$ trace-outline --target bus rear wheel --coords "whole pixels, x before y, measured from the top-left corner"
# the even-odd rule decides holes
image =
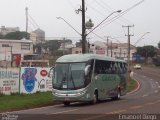
[[[112,97],[112,100],[119,100],[121,95],[120,89],[117,89],[116,96]]]
[[[70,102],[66,101],[62,103],[65,105],[63,106],[69,106],[70,104]]]

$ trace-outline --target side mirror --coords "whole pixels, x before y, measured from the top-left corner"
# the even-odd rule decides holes
[[[56,68],[53,67],[49,70],[48,77],[53,77],[54,73],[54,69]]]
[[[87,76],[91,70],[91,65],[87,65],[85,68],[85,76]]]

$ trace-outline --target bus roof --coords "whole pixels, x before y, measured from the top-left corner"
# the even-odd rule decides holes
[[[125,62],[124,60],[121,60],[113,58],[108,56],[104,56],[95,54],[68,54],[70,55],[65,55],[61,57],[56,60],[56,63],[60,63],[73,62],[83,62],[93,59],[101,60],[110,61]]]

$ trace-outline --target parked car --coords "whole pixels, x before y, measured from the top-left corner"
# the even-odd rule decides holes
[[[141,69],[141,65],[140,64],[136,64],[132,67],[135,69]]]

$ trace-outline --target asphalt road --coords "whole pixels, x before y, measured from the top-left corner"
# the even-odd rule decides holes
[[[92,105],[84,103],[75,103],[68,107],[64,107],[62,104],[53,106],[39,108],[20,111],[16,111],[9,114],[19,115],[18,120],[36,120],[34,119],[42,120],[46,119],[53,120],[68,120],[66,119],[73,120],[101,120],[112,119],[116,120],[123,119],[128,119],[132,120],[133,117],[138,120],[139,119],[154,120],[154,119],[158,120],[159,119],[160,120],[160,69],[158,68],[154,68],[142,67],[142,69],[140,70],[134,70],[134,77],[140,84],[140,86],[138,90],[134,92],[121,97],[121,99],[117,101],[113,101],[109,100],[103,101],[94,105]]]

